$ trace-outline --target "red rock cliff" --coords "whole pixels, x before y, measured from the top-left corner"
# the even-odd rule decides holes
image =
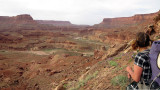
[[[68,21],[61,21],[47,20],[35,20],[40,24],[48,24],[56,26],[73,26],[73,24],[72,24]]]
[[[14,24],[12,23],[17,24],[35,24],[36,23],[30,15],[26,14],[21,14],[23,15],[12,16],[14,17],[4,16],[0,16],[0,24],[4,24],[2,23],[7,24],[5,23],[10,24]]]
[[[104,18],[103,21],[99,24],[93,26],[99,27],[112,28],[118,27],[129,26],[131,26],[136,24],[140,24],[145,22],[146,24],[146,22],[149,23],[153,22],[153,18],[157,15],[158,12],[154,13],[148,14],[141,14],[135,15],[131,17],[126,17],[112,18]]]

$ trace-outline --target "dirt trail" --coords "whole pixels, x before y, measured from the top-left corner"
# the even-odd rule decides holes
[[[49,55],[53,53],[53,51],[49,52],[39,51],[23,51],[27,53],[32,53],[38,55]]]
[[[53,53],[54,52],[56,51],[44,52],[46,51],[8,51],[10,52],[14,52],[17,53],[15,52],[22,53],[27,53],[39,55],[49,55]]]

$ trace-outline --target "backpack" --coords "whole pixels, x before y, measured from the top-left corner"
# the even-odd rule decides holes
[[[154,41],[151,47],[149,57],[150,57],[150,61],[152,72],[151,80],[152,80],[150,85],[151,89],[156,89],[160,87],[160,41]]]

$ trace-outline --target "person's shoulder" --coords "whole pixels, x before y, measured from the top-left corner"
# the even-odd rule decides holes
[[[137,56],[138,55],[147,55],[147,57],[150,51],[148,48],[147,50],[141,51],[143,52],[138,52]]]
[[[151,50],[148,49],[143,51],[138,53],[137,56],[138,57],[143,60],[148,60],[149,58],[149,51]]]

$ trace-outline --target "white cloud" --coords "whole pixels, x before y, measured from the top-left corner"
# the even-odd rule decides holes
[[[135,14],[146,13],[150,13],[158,11],[160,8],[160,4],[159,6],[160,0],[0,0],[0,7],[1,5],[0,12],[0,16],[4,16],[5,15],[10,16],[14,15],[27,13],[32,15],[34,19],[38,19],[62,20],[66,20],[70,21],[75,24],[96,24],[101,22],[103,18],[131,16]]]

